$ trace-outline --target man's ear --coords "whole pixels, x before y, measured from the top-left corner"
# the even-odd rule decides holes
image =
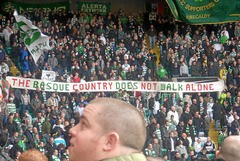
[[[103,148],[105,151],[109,151],[112,150],[118,146],[116,145],[120,145],[119,144],[120,139],[119,141],[119,135],[115,132],[110,132],[112,133],[107,134],[105,139],[105,143]]]

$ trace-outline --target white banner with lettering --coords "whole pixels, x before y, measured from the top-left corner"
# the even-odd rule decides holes
[[[36,79],[23,78],[17,77],[7,77],[8,82],[10,83],[12,88],[27,89],[32,90],[36,90],[37,87],[43,88],[47,91],[68,92],[74,92],[79,89],[82,92],[90,92],[113,91],[117,91],[120,89],[128,91],[136,91],[159,92],[186,92],[190,93],[195,92],[220,92],[224,90],[224,82],[222,81],[202,83],[188,82],[164,82],[142,81],[99,81],[80,83],[53,82]]]
[[[41,79],[47,81],[55,81],[56,75],[56,73],[54,71],[42,70],[42,75]]]

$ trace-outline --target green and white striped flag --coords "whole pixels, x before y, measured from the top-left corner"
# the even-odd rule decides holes
[[[14,11],[14,14],[16,21],[21,33],[21,38],[23,39],[24,43],[32,56],[36,64],[38,60],[42,54],[44,49],[50,50],[49,43],[49,38],[48,36],[43,34],[40,29],[33,25],[31,21],[25,18],[24,16],[18,15],[17,11]]]

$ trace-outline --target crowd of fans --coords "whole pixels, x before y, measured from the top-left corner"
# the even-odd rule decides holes
[[[167,17],[159,15],[156,21],[149,21],[146,13],[135,16],[131,14],[126,15],[121,9],[118,13],[109,13],[104,16],[96,13],[74,12],[62,13],[64,12],[48,13],[37,10],[33,13],[25,12],[21,14],[31,20],[44,34],[49,36],[52,50],[46,50],[36,64],[22,41],[13,15],[3,15],[0,19],[1,44],[0,49],[0,70],[2,81],[2,91],[3,95],[1,103],[0,120],[0,128],[9,133],[9,141],[6,147],[11,158],[18,160],[19,155],[27,149],[36,148],[47,156],[49,160],[68,160],[68,153],[69,139],[68,132],[71,127],[78,123],[85,106],[93,99],[99,97],[113,97],[122,99],[134,105],[144,116],[148,130],[148,135],[143,153],[148,156],[155,157],[162,157],[167,160],[178,161],[193,161],[199,159],[207,160],[213,156],[217,147],[208,134],[211,122],[215,120],[215,130],[220,130],[218,146],[220,147],[223,140],[229,135],[239,135],[240,121],[240,68],[240,23],[230,23],[218,25],[203,25],[197,26],[174,22],[172,17]],[[108,80],[170,81],[174,77],[218,77],[225,81],[226,87],[218,99],[209,93],[186,94],[183,98],[179,98],[178,93],[173,93],[168,97],[157,91],[153,93],[145,92],[128,92],[124,89],[117,92],[110,92],[106,91],[91,93],[77,90],[73,93],[51,93],[39,88],[33,91],[25,89],[9,89],[6,80],[6,75],[12,75],[11,67],[13,61],[21,71],[18,76],[28,78],[41,79],[42,70],[50,70],[55,71],[57,76],[56,81],[78,83],[87,81]],[[156,46],[160,51],[160,63],[156,65],[158,56],[155,52]],[[151,46],[146,45],[148,40]],[[8,53],[6,49],[10,49]]]

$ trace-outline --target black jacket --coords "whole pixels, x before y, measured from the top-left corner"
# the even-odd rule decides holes
[[[16,152],[18,152],[18,151],[22,153],[23,151],[21,147],[20,147],[16,142],[10,150],[9,153],[11,158],[14,159],[16,158]]]
[[[24,133],[24,135],[25,135],[27,139],[27,143],[26,144],[28,149],[33,148],[35,146],[34,139],[32,133],[32,132],[27,129]]]
[[[214,104],[212,108],[213,110],[213,119],[218,120],[220,120],[222,112],[224,109],[222,105],[223,104],[221,104],[218,102]]]
[[[164,145],[167,150],[171,150],[172,147],[170,146],[172,145],[171,142],[171,138],[167,138],[166,139],[164,143]],[[174,150],[177,144],[177,138],[175,137],[172,138],[173,139],[174,145]]]
[[[166,113],[165,113],[161,111],[156,115],[156,119],[157,123],[158,123],[162,126],[164,126],[166,119]]]
[[[51,144],[48,142],[45,147],[47,151],[47,154],[46,154],[49,159],[50,160],[53,154],[54,150],[58,149],[56,148],[58,147],[54,144]]]
[[[192,114],[190,113],[183,112],[185,113],[182,113],[180,120],[184,122],[185,126],[187,124],[190,119],[192,119]]]

